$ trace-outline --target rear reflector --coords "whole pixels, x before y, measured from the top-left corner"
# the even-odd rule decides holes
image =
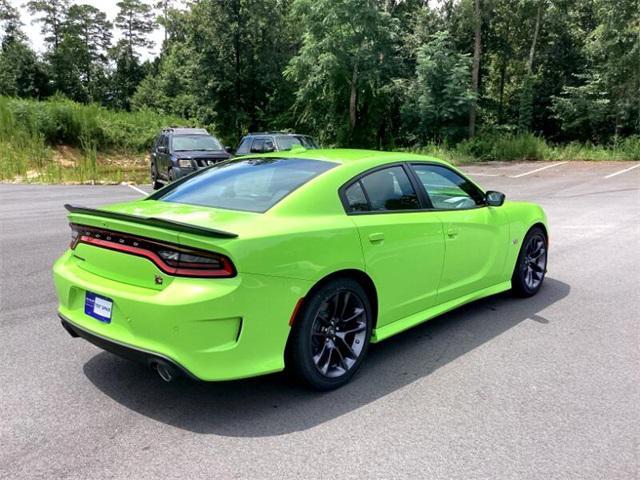
[[[304,298],[305,297],[301,297],[297,302],[294,308],[291,316],[289,322],[289,326],[293,326],[293,325],[298,314],[303,304]]]
[[[99,247],[146,258],[155,264],[160,270],[169,275],[189,277],[222,278],[232,277],[236,275],[236,270],[230,259],[223,255],[203,250],[199,250],[114,231],[74,224],[70,224],[72,230],[71,249],[75,249],[78,243],[83,243]]]

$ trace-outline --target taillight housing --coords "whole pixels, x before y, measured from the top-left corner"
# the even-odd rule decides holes
[[[235,267],[229,258],[221,254],[163,242],[139,236],[103,229],[76,224],[70,224],[72,230],[70,248],[74,249],[81,243],[143,257],[151,261],[163,272],[170,275],[188,277],[219,278],[230,278],[236,275]]]

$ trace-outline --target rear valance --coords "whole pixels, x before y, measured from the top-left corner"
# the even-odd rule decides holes
[[[176,221],[153,217],[146,217],[85,207],[66,204],[64,206],[70,213],[79,214],[125,221],[167,229],[180,232],[219,238],[238,238],[237,234],[220,230],[198,226]]]

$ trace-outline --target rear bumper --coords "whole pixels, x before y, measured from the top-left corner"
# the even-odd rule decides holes
[[[166,276],[161,289],[133,285],[94,272],[88,271],[85,263],[68,252],[54,264],[54,281],[59,302],[58,311],[68,332],[82,337],[104,349],[125,357],[146,362],[160,358],[175,365],[195,378],[206,381],[221,381],[248,377],[279,371],[284,368],[284,351],[290,330],[289,319],[295,305],[311,286],[307,281],[242,273],[230,279],[204,279]],[[146,259],[104,250],[104,254],[112,266],[111,277],[123,271],[148,273],[153,280],[155,266]],[[104,323],[85,313],[85,292],[91,292],[113,300],[112,317],[110,323]],[[126,263],[118,264],[120,256]],[[89,258],[89,251],[82,252]]]
[[[186,377],[197,379],[191,372],[175,361],[163,355],[112,340],[102,336],[95,334],[76,325],[59,313],[62,326],[72,337],[76,338],[80,337],[100,348],[123,358],[152,367],[154,365],[161,363],[169,364]]]

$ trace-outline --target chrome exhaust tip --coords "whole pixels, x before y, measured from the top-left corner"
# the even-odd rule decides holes
[[[161,362],[155,362],[155,369],[159,376],[163,381],[168,383],[174,381],[178,375],[174,367],[173,367],[167,363]]]

